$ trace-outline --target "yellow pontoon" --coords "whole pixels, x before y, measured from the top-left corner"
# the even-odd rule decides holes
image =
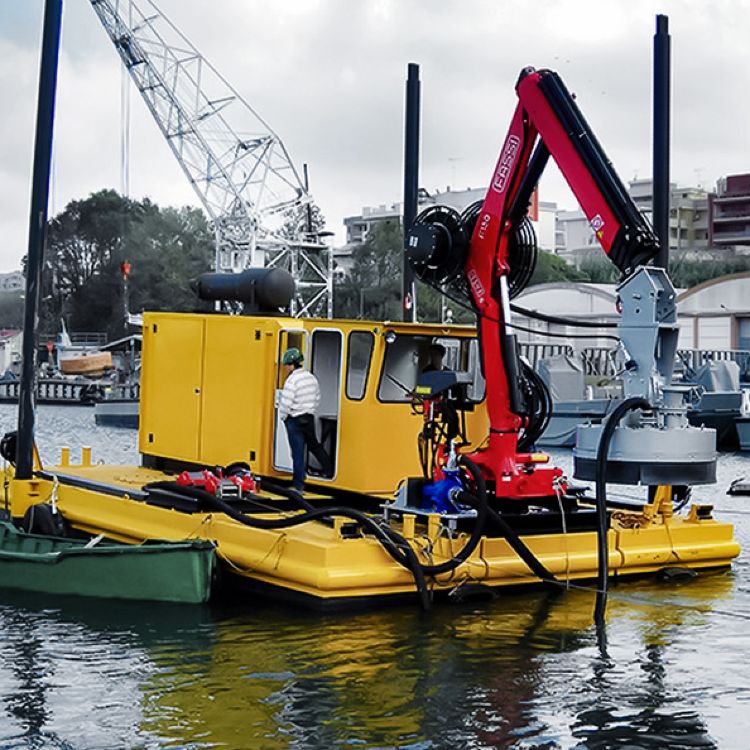
[[[8,482],[11,514],[20,519],[31,505],[53,504],[73,528],[135,544],[147,539],[208,539],[216,541],[225,574],[249,587],[323,606],[414,594],[414,573],[394,560],[377,537],[348,518],[322,519],[278,530],[248,527],[222,513],[203,509],[197,501],[148,490],[156,483],[172,480],[178,470],[246,462],[256,474],[282,485],[289,476],[290,462],[284,430],[278,419],[273,395],[281,385],[280,355],[290,344],[301,349],[321,384],[322,404],[316,419],[319,436],[334,458],[334,477],[311,477],[313,492],[305,497],[315,507],[347,506],[378,518],[403,479],[421,474],[415,442],[423,423],[409,396],[395,381],[412,390],[435,340],[446,346],[449,366],[474,374],[466,429],[473,446],[486,435],[486,412],[474,327],[240,316],[155,313],[145,315],[140,442],[143,466],[112,466],[93,463],[90,450],[84,450],[82,463],[73,465],[66,447],[58,465],[40,467],[32,480]],[[665,490],[641,508],[613,510],[609,535],[609,568],[614,576],[654,573],[670,567],[709,568],[727,566],[739,551],[731,526],[713,519],[710,507],[694,502],[687,515],[673,516],[671,494]],[[592,579],[598,571],[594,509],[584,501],[562,514],[551,509],[522,508],[504,516],[534,557],[559,581]],[[426,580],[433,592],[449,592],[470,583],[499,587],[540,582],[499,529],[489,526],[468,559],[451,572]],[[393,514],[389,522],[424,566],[452,559],[471,537],[471,521],[452,522],[441,513]],[[285,494],[263,492],[263,504],[237,505],[248,516],[263,520],[291,517],[302,512]]]

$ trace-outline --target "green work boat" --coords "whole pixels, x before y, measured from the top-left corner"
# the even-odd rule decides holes
[[[103,540],[99,537],[86,541],[24,533],[8,522],[0,522],[0,588],[59,594],[118,599],[175,602],[196,604],[206,602],[210,596],[215,557],[213,543],[204,539],[175,542],[150,541],[139,545],[130,545]]]

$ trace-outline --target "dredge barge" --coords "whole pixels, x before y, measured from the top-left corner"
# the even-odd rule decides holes
[[[411,594],[416,589],[412,570],[393,559],[375,534],[347,516],[333,516],[331,524],[319,519],[283,528],[263,528],[263,522],[294,518],[306,512],[284,485],[292,466],[283,425],[277,418],[272,395],[280,383],[280,356],[289,344],[301,348],[321,384],[322,405],[316,418],[318,432],[334,461],[333,477],[312,476],[304,500],[316,509],[348,508],[380,520],[383,504],[392,504],[387,525],[410,545],[421,564],[449,562],[469,543],[477,517],[393,504],[393,491],[405,478],[423,475],[415,442],[424,429],[424,419],[395,380],[414,388],[433,341],[447,348],[447,363],[475,378],[467,389],[466,436],[471,447],[480,448],[488,430],[485,387],[478,362],[479,348],[474,327],[259,317],[154,313],[144,320],[143,417],[139,433],[142,467],[94,464],[85,450],[82,463],[72,464],[66,448],[58,465],[40,467],[32,481],[11,481],[12,512],[18,518],[47,499],[57,480],[57,508],[71,528],[135,544],[148,539],[203,539],[215,541],[224,570],[246,586],[319,606]],[[545,570],[560,580],[591,580],[597,574],[597,520],[593,500],[564,494],[561,476],[559,495],[511,500],[491,499],[504,524],[488,521],[479,542],[462,564],[428,581],[433,592],[449,592],[469,583],[494,587],[538,583]],[[609,503],[609,569],[613,575],[656,573],[667,567],[713,568],[727,565],[738,552],[731,525],[714,520],[709,507],[695,502],[685,516],[673,513],[672,493],[662,490],[640,508]],[[244,499],[224,497],[231,510],[262,522],[250,528],[201,496],[189,496],[176,487],[158,489],[163,482],[173,483],[181,470],[247,463],[260,478],[260,493]],[[520,476],[529,477],[548,460],[544,454],[528,453],[518,458]],[[544,569],[533,571],[508,539],[506,524]]]
[[[609,577],[655,573],[674,567],[696,569],[727,567],[739,552],[731,525],[714,519],[711,507],[691,499],[691,487],[715,481],[715,432],[689,426],[683,390],[671,382],[677,338],[674,289],[665,271],[648,265],[658,251],[657,239],[634,205],[568,91],[555,72],[523,69],[516,88],[519,101],[484,199],[462,213],[434,206],[420,215],[406,234],[405,251],[417,277],[470,306],[477,316],[477,327],[291,318],[278,313],[290,300],[289,276],[279,269],[250,269],[232,277],[208,273],[195,287],[204,300],[220,298],[245,305],[244,315],[151,313],[144,316],[139,466],[95,465],[88,450],[76,466],[65,448],[57,466],[32,465],[28,431],[19,430],[15,466],[5,471],[6,507],[11,518],[61,516],[68,529],[135,544],[151,539],[213,541],[225,576],[257,590],[323,607],[417,595],[425,606],[431,594],[450,593],[472,583],[491,588],[596,578],[604,591]],[[534,446],[549,417],[549,393],[519,355],[510,301],[530,279],[537,247],[526,215],[530,197],[551,155],[578,199],[608,257],[622,273],[618,360],[623,372],[624,398],[603,424],[578,427],[575,476],[596,482],[595,496],[581,492]],[[330,477],[312,464],[305,496],[289,489],[290,451],[276,404],[283,377],[281,355],[290,346],[299,349],[322,387],[315,428],[334,463]],[[647,486],[644,502],[629,506],[607,497],[607,481]],[[446,350],[447,367],[426,371],[429,348],[438,343]]]

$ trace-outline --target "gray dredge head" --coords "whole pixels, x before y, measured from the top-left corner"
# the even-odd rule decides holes
[[[622,310],[618,331],[620,342],[616,355],[617,369],[623,380],[624,398],[643,396],[654,408],[650,414],[638,412],[629,415],[615,431],[609,449],[606,475],[608,480],[616,483],[657,485],[662,484],[689,485],[714,483],[716,471],[716,430],[691,427],[687,421],[686,387],[671,385],[678,334],[676,315],[676,293],[665,271],[659,268],[641,267],[618,287]],[[586,480],[595,480],[596,460],[603,424],[578,426],[574,456],[574,477]]]

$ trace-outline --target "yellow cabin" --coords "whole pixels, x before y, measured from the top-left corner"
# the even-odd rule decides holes
[[[474,380],[466,395],[475,408],[467,413],[467,436],[472,443],[481,441],[487,433],[487,421],[483,405],[484,383],[480,369],[475,327],[400,323],[200,314],[146,313],[143,322],[143,369],[139,444],[145,466],[169,470],[189,464],[199,466],[226,465],[238,461],[247,461],[255,472],[264,476],[288,476],[292,467],[285,427],[277,415],[278,394],[283,384],[282,354],[288,347],[297,347],[305,355],[305,365],[318,377],[322,400],[316,416],[317,435],[334,463],[334,475],[330,480],[315,476],[314,458],[310,460],[310,481],[344,490],[390,496],[404,477],[420,475],[416,440],[423,420],[413,411],[409,394],[427,361],[429,344],[439,341],[446,349],[446,363],[450,368],[469,372]]]

